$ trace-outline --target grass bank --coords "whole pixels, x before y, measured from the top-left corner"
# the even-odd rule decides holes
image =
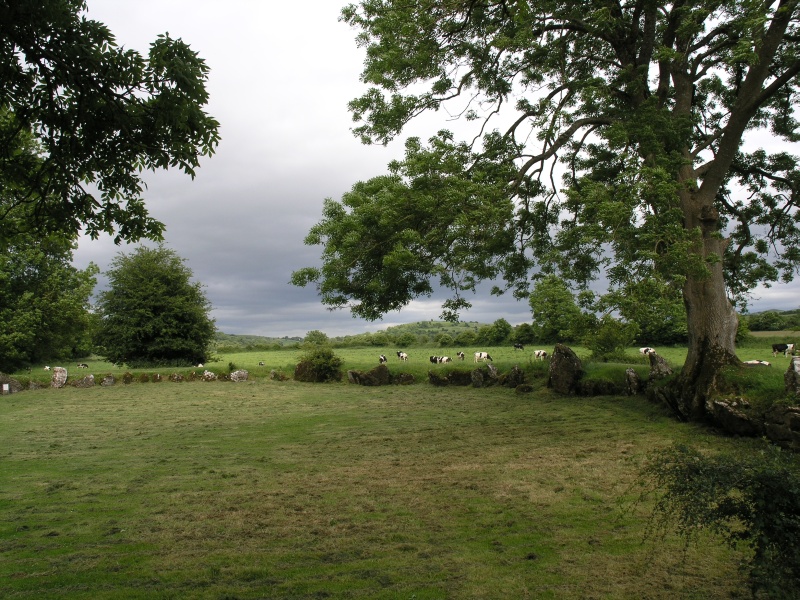
[[[344,384],[316,385],[259,380],[242,383],[155,383],[87,389],[33,390],[0,399],[0,553],[0,596],[7,598],[606,598],[746,598],[746,584],[737,569],[741,556],[706,538],[688,550],[677,540],[643,544],[647,506],[626,513],[639,463],[649,450],[681,441],[712,451],[736,442],[675,421],[642,398],[557,398],[545,390],[523,396],[506,389],[436,388],[427,385],[369,388]]]

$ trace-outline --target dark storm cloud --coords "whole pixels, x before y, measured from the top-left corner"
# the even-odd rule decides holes
[[[296,337],[316,328],[332,336],[379,330],[398,323],[439,318],[442,298],[420,300],[376,323],[353,319],[347,310],[330,312],[322,306],[314,288],[295,288],[288,283],[293,270],[319,264],[320,248],[304,246],[303,239],[321,215],[322,202],[327,196],[338,200],[355,182],[385,173],[388,162],[403,155],[403,141],[398,139],[387,147],[362,145],[350,132],[352,121],[345,105],[364,90],[359,78],[364,56],[354,43],[354,31],[337,19],[343,2],[316,0],[302,3],[238,0],[136,0],[88,0],[90,17],[108,24],[119,44],[145,53],[158,34],[165,32],[188,43],[211,66],[209,111],[221,124],[222,140],[215,156],[203,160],[194,180],[177,171],[148,174],[145,199],[152,215],[166,224],[166,244],[183,258],[206,289],[219,330],[229,333]],[[461,316],[466,320],[488,323],[503,317],[513,325],[531,320],[528,305],[509,296],[490,297],[488,287],[470,298],[475,307]],[[93,260],[104,272],[115,254],[134,250],[128,246],[117,247],[105,238],[95,241],[82,240],[74,264],[81,268]],[[761,298],[776,298],[782,308],[797,308],[797,287],[780,287],[763,293]],[[439,114],[426,122],[413,124],[415,134],[427,138],[445,124]],[[106,284],[101,276],[98,289]]]

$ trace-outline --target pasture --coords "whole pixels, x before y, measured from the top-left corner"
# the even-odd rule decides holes
[[[631,598],[747,598],[747,585],[738,568],[743,556],[707,536],[686,549],[679,539],[645,540],[648,504],[634,506],[638,468],[649,451],[681,441],[711,452],[747,442],[724,438],[698,426],[680,423],[641,397],[562,398],[542,387],[530,395],[507,389],[439,388],[423,383],[378,388],[268,380],[271,368],[291,373],[298,351],[222,355],[210,368],[226,370],[231,363],[258,376],[250,382],[135,383],[111,387],[43,389],[5,396],[0,401],[0,509],[0,596],[7,598]],[[448,366],[429,364],[427,356],[447,351],[411,348],[408,364],[379,349],[337,349],[347,368],[369,369],[382,351],[389,356],[389,369],[422,374]],[[518,363],[536,377],[546,369],[526,352],[488,348],[500,370]],[[96,376],[113,369],[94,360],[87,361]],[[645,363],[631,350],[631,361],[644,369]],[[70,369],[71,377],[86,370]]]

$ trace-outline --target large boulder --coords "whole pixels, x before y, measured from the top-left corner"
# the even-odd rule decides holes
[[[56,388],[63,388],[65,385],[67,380],[68,374],[66,369],[62,367],[53,367],[52,371],[51,382],[51,387]]]
[[[350,370],[346,372],[350,383],[366,386],[377,386],[388,385],[391,381],[391,375],[386,364],[381,364],[366,372],[355,370]]]
[[[648,355],[650,363],[650,369],[649,382],[653,382],[673,374],[673,371],[664,358],[659,355],[655,352],[650,352]]]
[[[94,387],[95,383],[94,375],[90,374],[82,378],[73,382],[73,387],[84,388],[89,388]]]
[[[516,388],[525,383],[525,372],[516,365],[508,372],[500,377],[500,382],[503,387]]]
[[[16,393],[22,391],[22,386],[19,381],[5,374],[0,373],[0,390],[4,393]],[[6,386],[8,386],[6,390]]]
[[[579,382],[585,373],[580,360],[572,349],[561,343],[555,345],[549,367],[549,372],[547,386],[557,393],[565,395],[571,395],[575,394],[579,386]]]
[[[795,451],[800,451],[800,407],[796,406],[783,406],[775,405],[766,413],[764,427],[768,438],[777,444],[791,449]]]
[[[788,369],[784,375],[785,388],[788,395],[795,398],[800,399],[800,356],[796,356],[791,359]]]
[[[642,390],[642,385],[641,380],[637,372],[632,368],[626,368],[626,391],[627,395],[631,396],[638,395]]]
[[[241,369],[231,372],[229,376],[229,380],[234,382],[247,381],[250,373],[246,370]]]

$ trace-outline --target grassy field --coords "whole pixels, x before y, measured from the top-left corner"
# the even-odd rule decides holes
[[[222,356],[215,366],[225,370],[231,362],[265,376],[246,382],[136,383],[111,387],[43,389],[5,396],[0,401],[0,596],[6,598],[365,598],[708,599],[749,597],[739,566],[743,557],[707,537],[687,549],[677,539],[644,542],[648,505],[631,508],[639,465],[649,451],[680,441],[711,451],[746,442],[719,437],[702,428],[677,422],[642,398],[560,398],[543,389],[522,396],[509,389],[436,388],[427,384],[370,388],[341,384],[316,385],[267,380],[269,369],[290,370],[298,353],[279,352]],[[543,368],[525,355],[501,348],[492,351],[497,366],[526,365],[534,375]],[[377,363],[378,350],[342,350],[346,368],[367,368]],[[412,360],[402,364],[392,355],[389,367],[427,373],[427,355],[443,352],[411,349]],[[98,375],[113,368],[93,360],[90,371]]]

